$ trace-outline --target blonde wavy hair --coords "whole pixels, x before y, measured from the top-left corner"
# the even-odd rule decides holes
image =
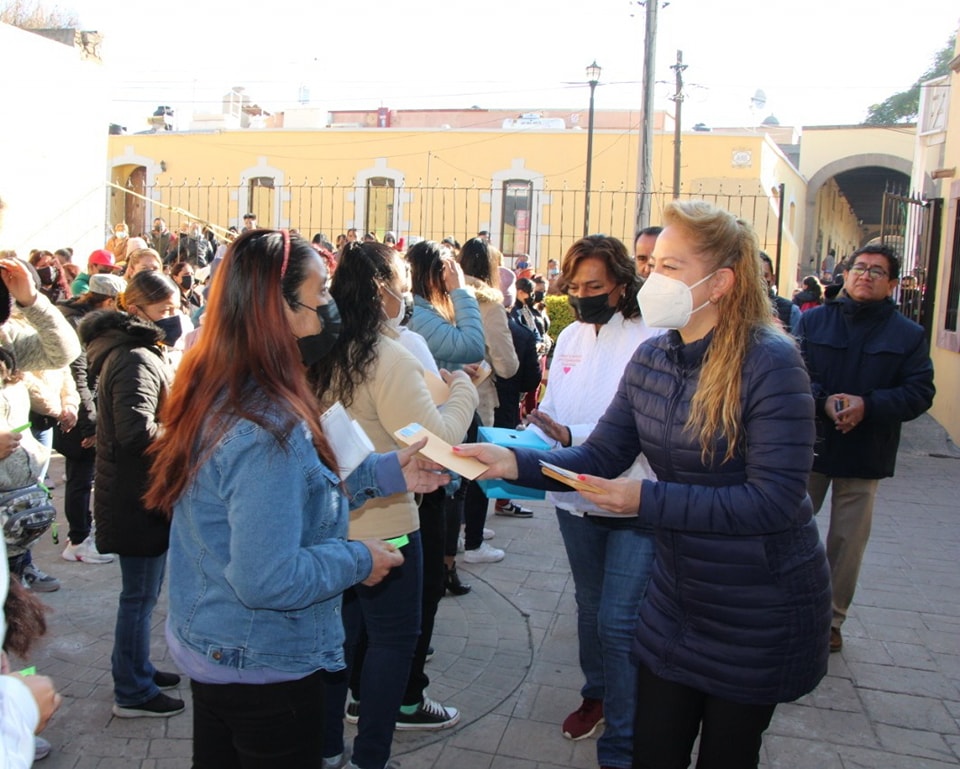
[[[680,230],[691,242],[695,251],[708,267],[708,273],[725,268],[732,270],[734,275],[733,288],[717,301],[718,319],[709,348],[706,353],[697,388],[692,401],[686,428],[698,435],[701,448],[701,458],[707,464],[712,463],[718,435],[726,439],[727,448],[722,461],[726,462],[734,457],[742,440],[741,395],[743,361],[751,344],[761,332],[783,333],[774,320],[771,304],[762,278],[758,239],[750,224],[728,212],[704,201],[672,201],[664,210],[663,225]]]

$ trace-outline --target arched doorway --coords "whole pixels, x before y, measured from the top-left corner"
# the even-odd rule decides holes
[[[146,196],[147,168],[141,165],[126,165],[113,167],[113,182],[132,194],[128,194],[115,188],[111,188],[110,220],[108,224],[110,229],[117,223],[123,221],[127,223],[130,236],[139,236],[149,232],[146,208],[147,203],[141,196]]]
[[[807,185],[801,260],[801,271],[828,273],[834,269],[838,261],[868,240],[871,234],[879,230],[882,216],[884,191],[893,188],[908,191],[912,166],[910,161],[894,155],[879,153],[867,153],[845,157],[827,164],[813,175]]]

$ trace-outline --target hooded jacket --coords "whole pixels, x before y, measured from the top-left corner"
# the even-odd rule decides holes
[[[122,312],[105,310],[89,313],[79,325],[80,338],[86,348],[90,379],[96,382],[97,429],[94,513],[96,524],[96,545],[101,552],[131,556],[152,557],[162,555],[168,548],[169,524],[163,516],[144,507],[141,498],[147,487],[150,464],[145,452],[159,432],[158,412],[172,379],[172,370],[159,343],[165,335],[156,325]]]

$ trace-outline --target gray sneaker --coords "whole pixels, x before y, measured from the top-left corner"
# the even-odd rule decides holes
[[[60,589],[61,585],[58,579],[47,574],[38,568],[35,564],[32,563],[25,567],[22,575],[24,586],[36,592],[54,592]]]
[[[51,743],[42,737],[35,737],[35,749],[34,762],[39,761],[48,757],[52,750]]]

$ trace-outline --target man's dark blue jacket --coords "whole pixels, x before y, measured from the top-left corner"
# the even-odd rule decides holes
[[[812,470],[833,477],[880,478],[893,476],[902,422],[914,419],[930,408],[934,394],[933,369],[922,327],[900,314],[891,299],[875,302],[859,303],[842,293],[838,299],[802,314],[797,334],[810,377],[817,410],[818,436]],[[864,420],[847,434],[839,432],[824,410],[827,396],[838,393],[858,395],[865,400]]]

